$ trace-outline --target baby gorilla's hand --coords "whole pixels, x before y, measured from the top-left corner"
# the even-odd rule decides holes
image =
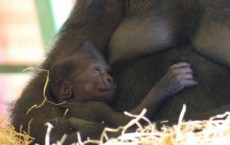
[[[185,87],[188,87],[193,86],[198,84],[198,82],[194,80],[193,73],[193,69],[192,71],[191,66],[189,63],[183,62],[179,62],[181,63],[177,63],[171,66],[168,71],[158,83],[157,85],[163,94],[163,95],[168,96],[169,96],[173,95],[181,90]]]

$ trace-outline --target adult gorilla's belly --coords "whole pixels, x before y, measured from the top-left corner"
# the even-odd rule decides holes
[[[119,96],[114,106],[117,110],[124,111],[129,111],[142,101],[143,98],[154,85],[167,71],[170,65],[181,61],[185,61],[192,64],[196,79],[200,82],[198,86],[186,88],[165,102],[163,104],[159,109],[158,113],[153,117],[156,119],[164,119],[170,116],[178,116],[181,110],[183,104],[186,104],[188,108],[187,111],[187,115],[189,115],[207,111],[216,108],[223,106],[230,105],[230,72],[229,68],[220,65],[208,60],[200,55],[192,49],[190,44],[181,47],[180,48],[163,51],[154,55],[148,56],[139,56],[139,58],[127,61],[123,61],[122,63],[112,66],[113,71],[113,75],[118,82],[118,87],[117,96]]]

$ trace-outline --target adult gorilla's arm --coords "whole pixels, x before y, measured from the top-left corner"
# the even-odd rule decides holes
[[[69,17],[57,35],[57,39],[50,53],[45,61],[44,60],[43,67],[47,69],[51,67],[53,63],[59,60],[75,53],[84,45],[85,41],[91,41],[103,54],[107,54],[107,47],[113,33],[120,23],[123,13],[123,5],[124,1],[120,0],[77,0],[76,4],[75,4]]]

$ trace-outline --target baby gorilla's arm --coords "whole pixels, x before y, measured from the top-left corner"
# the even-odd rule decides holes
[[[137,106],[131,113],[138,114],[145,108],[148,110],[146,116],[149,117],[153,116],[159,107],[167,98],[171,97],[178,92],[186,87],[188,87],[193,86],[198,84],[198,82],[194,80],[193,73],[192,68],[191,70],[191,65],[185,62],[181,62],[171,66],[168,71],[163,77],[150,91],[140,105]]]
[[[93,122],[104,123],[105,126],[117,126],[124,125],[128,123],[130,119],[129,117],[120,112],[118,112],[113,109],[107,104],[103,102],[97,101],[89,101],[91,102],[86,102],[81,104],[81,107],[75,108],[77,107],[69,108],[69,112],[72,117],[75,117],[83,119],[89,121]]]
[[[193,72],[191,68],[191,65],[185,62],[181,62],[171,66],[168,71],[164,76],[150,91],[142,102],[135,108],[130,112],[134,114],[138,114],[145,108],[148,110],[146,116],[147,117],[151,117],[156,111],[162,103],[165,100],[169,97],[173,95],[181,90],[185,87],[193,86],[199,84],[194,80],[193,73]],[[106,126],[107,125],[113,125],[118,126],[127,124],[130,120],[132,118],[130,118],[122,113],[114,110],[107,104],[103,102],[97,101],[92,101],[88,102],[80,103],[79,102],[78,107],[74,106],[68,109],[71,116],[94,122],[104,122]]]

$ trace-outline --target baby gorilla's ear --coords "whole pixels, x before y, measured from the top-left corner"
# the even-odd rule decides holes
[[[56,82],[56,86],[58,93],[58,97],[61,99],[67,99],[71,97],[72,95],[72,88],[70,82],[66,80],[59,80]]]

